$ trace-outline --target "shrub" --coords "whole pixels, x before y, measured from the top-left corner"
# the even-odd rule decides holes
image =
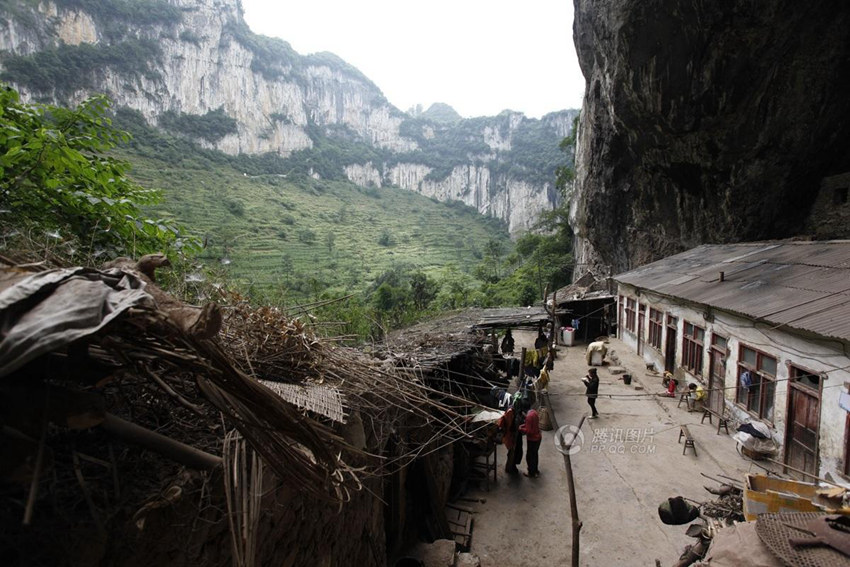
[[[157,203],[161,197],[158,192],[146,189],[128,179],[129,164],[106,154],[119,143],[130,139],[125,132],[113,128],[107,114],[110,102],[103,96],[90,97],[74,109],[20,103],[18,92],[9,88],[0,88],[0,208],[12,211],[17,222],[34,224],[48,229],[61,228],[94,245],[107,246],[116,251],[154,252],[178,243],[179,230],[165,221],[146,218],[141,214],[141,206]]]
[[[237,121],[226,114],[222,107],[212,110],[203,115],[196,115],[167,111],[160,116],[159,122],[166,129],[192,137],[205,139],[210,142],[215,143],[226,135],[238,133]]]
[[[317,236],[315,232],[309,229],[303,229],[298,232],[298,238],[300,242],[307,244],[313,244],[316,240]]]
[[[245,210],[244,204],[240,201],[231,199],[225,199],[225,205],[232,215],[236,216],[244,216]]]
[[[383,229],[380,234],[377,241],[379,245],[387,247],[392,246],[396,243],[391,232],[387,229]]]
[[[0,78],[5,81],[20,84],[38,92],[47,93],[53,90],[62,95],[67,96],[79,90],[91,89],[96,85],[97,73],[105,67],[127,75],[141,75],[152,78],[158,77],[151,64],[161,56],[161,50],[155,42],[147,40],[130,39],[124,42],[106,46],[86,44],[74,45],[64,45],[59,48],[49,49],[30,55],[22,56],[5,56],[3,60],[4,70]]]

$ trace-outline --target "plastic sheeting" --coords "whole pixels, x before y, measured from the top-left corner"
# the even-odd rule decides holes
[[[75,341],[95,333],[132,307],[155,307],[154,299],[144,290],[145,283],[135,276],[119,270],[100,271],[88,268],[78,267],[45,271],[24,278],[0,292],[0,377],[5,376],[42,355],[62,348]]]

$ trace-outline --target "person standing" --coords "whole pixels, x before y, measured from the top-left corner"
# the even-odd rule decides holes
[[[523,474],[528,477],[535,478],[539,476],[539,448],[542,440],[542,436],[539,425],[539,417],[537,412],[533,408],[528,410],[524,423],[520,427],[520,431],[526,435],[526,456],[527,472]]]
[[[501,352],[504,354],[513,354],[514,350],[514,339],[512,336],[511,328],[507,329],[504,337],[501,343]]]
[[[538,350],[542,349],[548,346],[548,340],[541,327],[538,330],[538,334],[535,340],[534,348]]]
[[[497,426],[501,432],[502,436],[502,441],[507,451],[505,470],[506,473],[513,475],[519,473],[516,464],[517,428],[515,409],[510,406],[501,417],[497,421]]]
[[[587,402],[592,411],[591,419],[598,418],[598,413],[596,407],[596,400],[598,392],[599,382],[599,378],[595,366],[588,369],[588,373],[582,380],[586,387]]]

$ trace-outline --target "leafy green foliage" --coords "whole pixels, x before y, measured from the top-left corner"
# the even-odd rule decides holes
[[[112,45],[100,45],[82,44],[74,46],[66,45],[25,56],[6,55],[3,59],[4,70],[0,77],[4,81],[17,83],[40,93],[49,93],[55,90],[59,95],[67,96],[79,90],[94,88],[97,83],[97,74],[106,68],[128,75],[138,75],[154,78],[158,75],[153,69],[152,63],[158,59],[161,53],[157,43],[147,40],[129,39],[123,42]]]
[[[481,130],[486,120],[477,118],[463,121],[453,125],[442,124],[423,118],[410,118],[401,123],[399,130],[400,135],[415,140],[421,149],[411,153],[395,156],[394,161],[420,163],[430,167],[432,171],[427,175],[428,180],[441,181],[448,177],[455,167],[473,162],[479,157],[489,154],[491,150],[481,137]]]
[[[483,291],[495,304],[512,304],[529,305],[541,298],[546,288],[553,290],[571,283],[574,262],[572,252],[573,233],[569,224],[568,187],[574,175],[573,165],[577,120],[576,116],[570,135],[561,142],[559,148],[566,156],[567,163],[556,167],[556,186],[562,195],[562,204],[551,211],[542,213],[535,232],[524,234],[517,242],[514,252],[508,255],[502,266],[507,276],[499,279],[498,267],[501,254],[498,241],[488,243],[485,258],[475,271],[479,278],[486,282]]]
[[[17,26],[33,31],[38,31],[43,18],[38,11],[38,0],[0,0],[0,13],[10,16],[10,19],[14,20]]]
[[[105,153],[127,139],[127,134],[114,128],[106,115],[108,100],[102,96],[89,98],[74,109],[21,103],[17,92],[9,88],[1,88],[0,93],[0,207],[13,213],[16,222],[36,224],[47,230],[64,230],[91,244],[124,253],[129,250],[141,253],[157,251],[176,243],[179,231],[167,221],[145,218],[140,207],[157,203],[160,195],[127,179],[129,164]]]
[[[142,27],[157,24],[170,24],[179,23],[182,16],[181,9],[172,5],[165,0],[55,0],[58,6],[83,11],[92,16],[101,27],[110,22],[120,21],[138,27]]]
[[[186,29],[181,31],[179,35],[179,39],[184,42],[192,44],[196,46],[200,46],[201,42],[201,37],[194,32],[190,29]]]
[[[153,130],[137,112],[119,108],[115,120],[135,135],[125,156],[133,156],[135,178],[146,185],[168,187],[167,201],[156,208],[163,214],[170,214],[205,236],[206,246],[199,256],[208,266],[223,265],[231,280],[244,291],[249,288],[255,301],[266,299],[284,303],[317,301],[356,294],[344,302],[353,312],[368,319],[352,326],[371,334],[398,317],[378,314],[370,297],[377,277],[397,265],[409,265],[411,272],[421,272],[427,281],[416,284],[415,312],[430,312],[438,307],[433,298],[442,286],[442,267],[453,262],[458,277],[475,266],[474,250],[486,250],[488,241],[496,238],[507,252],[512,249],[504,224],[495,219],[481,217],[475,210],[459,202],[441,203],[410,191],[384,187],[362,188],[344,180],[314,179],[291,168],[293,162],[271,156],[229,156]],[[233,214],[226,202],[237,199],[244,207],[244,215]],[[385,247],[377,243],[383,233],[390,235],[395,244]],[[480,285],[471,275],[467,279],[470,290]],[[467,300],[457,292],[452,300],[456,305]]]
[[[395,240],[392,234],[389,230],[385,229],[381,231],[381,232],[377,240],[378,244],[385,247],[393,246],[395,244]]]
[[[443,103],[433,103],[428,109],[421,113],[422,118],[436,122],[449,123],[455,123],[461,121],[462,117],[450,105]]]
[[[198,137],[214,143],[227,135],[237,133],[237,121],[226,114],[222,107],[212,110],[203,115],[196,115],[167,111],[160,116],[160,124],[166,129],[193,137]]]
[[[567,155],[567,163],[557,167],[555,171],[556,182],[555,184],[561,196],[563,202],[569,202],[570,198],[569,189],[575,177],[574,161],[575,157],[575,148],[577,137],[580,114],[575,114],[569,136],[565,137],[559,144],[559,149]]]
[[[440,282],[410,264],[399,264],[378,276],[366,293],[367,301],[367,312],[371,309],[371,319],[375,322],[370,331],[371,338],[380,338],[386,329],[409,325],[436,312],[436,300],[441,286]]]
[[[388,153],[363,142],[357,134],[345,126],[328,127],[333,132],[323,131],[313,124],[307,128],[313,143],[313,147],[293,152],[287,159],[274,154],[257,158],[253,161],[261,160],[272,167],[263,170],[267,173],[274,172],[305,175],[316,174],[327,180],[347,180],[344,170],[345,165],[365,163],[371,161],[376,164],[391,159]]]
[[[420,149],[405,155],[395,156],[393,161],[421,163],[432,169],[426,179],[439,182],[448,177],[456,166],[475,164],[490,167],[491,179],[510,178],[539,184],[552,183],[556,169],[562,158],[558,145],[560,138],[549,120],[522,119],[512,127],[517,117],[516,113],[506,111],[495,117],[481,117],[453,122],[442,116],[440,120],[429,119],[427,112],[412,116],[400,124],[399,130],[401,135],[416,141]],[[510,149],[493,149],[486,143],[482,134],[486,129],[492,135],[510,143]],[[496,160],[490,160],[494,153]]]
[[[251,64],[252,70],[261,74],[268,79],[275,79],[289,74],[294,66],[298,64],[299,56],[288,42],[278,39],[259,35],[252,32],[246,23],[241,21],[229,24],[227,28],[234,38],[238,42],[254,54]]]

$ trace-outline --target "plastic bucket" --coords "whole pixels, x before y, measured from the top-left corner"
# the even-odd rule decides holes
[[[625,385],[629,385],[631,382],[631,378],[632,378],[630,374],[624,374],[622,378]]]

